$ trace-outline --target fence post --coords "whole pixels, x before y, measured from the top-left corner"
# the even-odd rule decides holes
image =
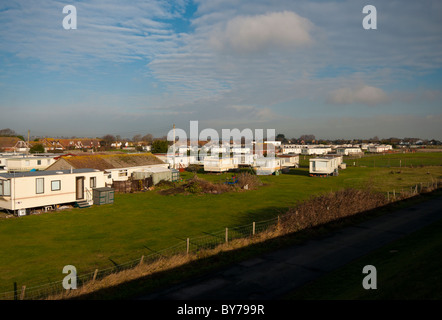
[[[95,281],[98,273],[98,269],[96,269],[93,276],[93,280],[91,281]]]
[[[144,260],[144,255],[142,255],[140,261],[140,263],[138,264],[142,265]]]
[[[253,222],[252,229],[252,235],[255,235],[255,222]]]
[[[396,199],[395,190],[393,190],[393,195],[394,199]]]
[[[228,228],[226,228],[225,238],[225,242],[228,243]]]
[[[389,191],[387,191],[387,198],[388,202],[390,199],[389,195]]]
[[[24,286],[23,284],[20,296],[20,300],[24,300],[26,288],[25,284]]]
[[[186,253],[188,256],[190,249],[190,240],[188,237],[186,240]]]

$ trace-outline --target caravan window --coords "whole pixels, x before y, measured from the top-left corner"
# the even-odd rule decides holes
[[[44,193],[44,178],[36,178],[36,192],[37,194],[41,194]]]
[[[91,177],[90,180],[90,188],[96,188],[96,177]]]
[[[9,180],[0,180],[0,196],[10,196],[11,194],[11,181]]]
[[[51,191],[57,191],[61,190],[61,181],[59,180],[54,180],[56,181],[51,181]]]

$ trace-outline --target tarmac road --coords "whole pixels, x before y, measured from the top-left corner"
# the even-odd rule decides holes
[[[438,197],[392,213],[387,214],[354,226],[344,228],[318,240],[313,240],[259,256],[259,257],[236,263],[220,271],[181,283],[159,292],[154,293],[138,298],[144,300],[276,300],[299,287],[364,255],[391,242],[411,233],[442,218],[442,197]]]

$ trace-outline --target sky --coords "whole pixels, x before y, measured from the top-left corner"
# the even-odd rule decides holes
[[[212,128],[220,132],[224,129],[273,129],[289,138],[310,134],[322,139],[412,137],[442,140],[442,15],[442,1],[319,0],[315,1],[275,0],[230,0],[124,1],[120,0],[56,1],[5,0],[0,2],[0,129],[10,128],[23,135],[52,136],[100,137],[111,134],[129,138],[150,133],[157,137],[167,135],[173,124],[189,133],[189,121],[198,121],[198,129]],[[68,4],[76,7],[77,29],[63,29],[63,20],[67,15],[62,8]],[[362,21],[368,14],[362,12],[366,4],[376,6],[376,29],[364,29]]]

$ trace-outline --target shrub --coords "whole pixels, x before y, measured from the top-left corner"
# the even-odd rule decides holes
[[[262,185],[262,183],[258,176],[250,174],[251,173],[243,172],[245,173],[240,173],[238,176],[238,184],[237,182],[238,187],[243,188],[247,185],[248,187],[248,189],[252,189],[257,188],[257,187]]]
[[[282,222],[281,227],[287,232],[294,232],[300,230],[317,226],[335,220],[379,207],[387,204],[387,200],[383,194],[373,192],[365,190],[346,189],[337,192],[329,193],[309,199],[296,207],[290,209],[282,218]]]

